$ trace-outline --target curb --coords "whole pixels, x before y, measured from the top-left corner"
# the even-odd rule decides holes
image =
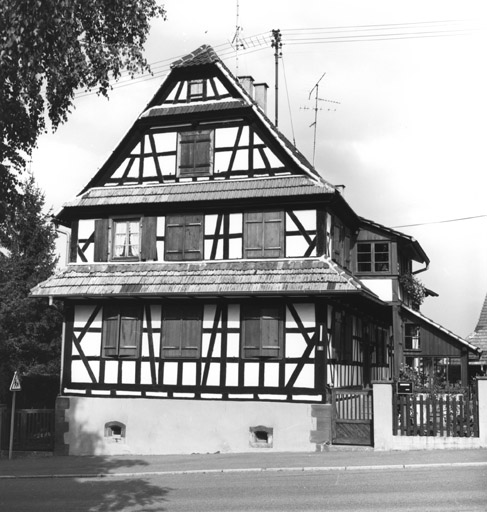
[[[139,477],[156,476],[175,476],[186,475],[246,473],[273,472],[331,472],[335,471],[340,472],[348,471],[399,470],[408,470],[432,468],[473,467],[487,467],[487,462],[457,462],[453,463],[439,463],[375,465],[351,466],[334,466],[286,467],[264,468],[239,468],[184,470],[164,471],[134,472],[102,473],[53,474],[41,475],[0,475],[0,480],[11,479],[48,479],[79,478],[90,479]]]

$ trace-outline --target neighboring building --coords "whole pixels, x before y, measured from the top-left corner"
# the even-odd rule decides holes
[[[480,357],[471,357],[469,363],[472,370],[471,374],[487,376],[487,295],[486,295],[477,325],[474,331],[467,337],[467,341],[477,347],[481,352]]]
[[[204,46],[173,64],[171,73],[111,156],[76,199],[66,204],[57,215],[57,222],[71,228],[69,265],[33,290],[33,296],[64,299],[65,322],[61,396],[58,400],[59,418],[65,409],[66,433],[59,438],[69,453],[167,453],[251,450],[262,446],[282,450],[314,450],[314,443],[329,442],[329,434],[323,426],[334,388],[365,388],[374,380],[398,379],[401,364],[408,362],[423,370],[436,369],[451,357],[464,362],[458,376],[466,384],[467,353],[477,349],[420,314],[413,290],[401,276],[411,276],[413,261],[426,266],[430,262],[418,242],[406,235],[358,217],[335,187],[324,180],[302,155],[271,123],[265,113],[266,84],[254,84],[250,77],[235,79],[210,46]]]

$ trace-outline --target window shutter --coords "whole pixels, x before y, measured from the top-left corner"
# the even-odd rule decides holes
[[[353,357],[353,317],[348,314],[345,317],[344,337],[343,344],[343,359],[346,361],[352,361]]]
[[[203,215],[189,215],[184,218],[185,223],[184,232],[184,251],[183,260],[201,260],[203,253]]]
[[[282,326],[280,320],[280,312],[278,308],[263,308],[261,311],[261,356],[266,357],[279,357],[281,335],[280,330]]]
[[[103,355],[106,357],[113,357],[117,356],[118,335],[119,329],[119,317],[117,307],[107,305],[103,307],[103,326],[102,330],[103,350]]]
[[[76,220],[71,223],[70,249],[69,256],[69,261],[74,264],[77,260],[78,246],[78,227],[80,221]]]
[[[333,334],[332,345],[335,350],[335,356],[338,361],[343,351],[342,323],[342,311],[335,311],[334,317]]]
[[[205,176],[211,174],[212,170],[213,150],[213,131],[209,130],[200,130],[202,131],[184,132],[179,133],[179,153],[178,157],[179,167],[179,177],[186,177]]]
[[[166,215],[165,242],[165,259],[169,261],[178,261],[183,259],[184,239],[184,225],[183,216],[179,215]]]
[[[243,319],[243,357],[246,358],[258,357],[260,354],[260,338],[261,334],[260,327],[260,318],[256,314],[251,311],[247,311],[245,316]]]
[[[200,353],[202,330],[202,307],[198,305],[184,306],[182,318],[181,334],[181,353],[182,357],[195,358],[199,357]]]
[[[333,227],[333,260],[338,263],[340,262],[341,247],[340,246],[340,227],[337,223]]]
[[[283,245],[283,212],[265,212],[263,221],[264,223],[264,257],[273,258],[278,258],[284,256]]]
[[[94,252],[94,262],[104,262],[108,261],[108,227],[109,223],[107,218],[103,219],[96,219],[95,222]]]
[[[141,251],[141,257],[142,261],[157,261],[157,217],[144,217],[142,221],[142,228]]]
[[[244,218],[244,249],[245,257],[249,259],[263,257],[263,212],[246,212]]]
[[[141,338],[141,308],[138,306],[123,306],[120,311],[120,331],[119,352],[119,356],[124,357],[137,357]]]

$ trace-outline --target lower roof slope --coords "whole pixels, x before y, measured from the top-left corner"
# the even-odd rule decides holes
[[[44,296],[73,298],[104,297],[191,296],[228,296],[257,295],[294,295],[359,293],[377,301],[380,300],[356,279],[342,270],[330,260],[322,258],[308,259],[215,261],[170,263],[99,264],[89,265],[70,265],[33,289],[31,295],[39,297]]]

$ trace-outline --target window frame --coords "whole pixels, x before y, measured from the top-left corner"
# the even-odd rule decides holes
[[[102,322],[102,341],[101,345],[102,351],[102,357],[111,359],[115,358],[130,359],[138,359],[140,353],[142,336],[142,326],[143,314],[142,305],[134,302],[125,302],[108,303],[103,305]],[[125,316],[133,322],[135,319],[135,342],[131,345],[122,344],[123,328],[122,324]],[[115,343],[108,343],[113,341]]]
[[[129,216],[125,217],[115,217],[110,219],[110,228],[111,232],[110,241],[110,260],[115,261],[139,261],[141,258],[142,232],[143,231],[142,218],[141,216]],[[115,225],[125,223],[127,227],[131,223],[136,223],[138,227],[138,232],[137,255],[129,256],[116,256],[115,253],[117,231]],[[124,247],[127,247],[127,241],[128,231],[125,231],[125,240]]]
[[[359,274],[391,275],[392,271],[392,259],[391,244],[389,240],[359,240],[356,243],[355,255],[356,271]],[[387,245],[387,261],[378,261],[376,257],[378,253],[375,248],[379,244]],[[370,254],[370,261],[359,261],[359,254]],[[367,244],[371,245],[370,252],[359,251],[361,245],[364,245]],[[361,270],[359,266],[366,263],[370,263],[370,270]],[[388,267],[387,270],[377,270],[377,266],[385,263],[386,263]],[[386,254],[383,250],[380,254]]]
[[[214,151],[215,129],[205,129],[203,130],[188,130],[178,132],[177,139],[176,176],[179,178],[192,178],[212,176],[214,169]],[[198,158],[202,159],[198,162]],[[206,157],[203,161],[203,156]]]
[[[241,348],[240,352],[242,360],[281,360],[284,358],[285,336],[285,331],[284,327],[285,321],[285,308],[284,304],[270,305],[259,301],[255,302],[250,302],[241,304],[240,311],[240,317],[241,327],[240,331],[241,343]],[[248,322],[257,320],[259,323],[259,335],[258,344],[249,345],[246,339],[251,328]],[[274,320],[278,324],[273,327],[275,331],[277,327],[277,343],[265,345],[265,340],[262,333],[269,333],[271,330],[268,324],[269,318]],[[262,314],[268,312],[272,310],[277,314]]]
[[[406,322],[404,325],[404,351],[410,353],[416,353],[422,351],[421,344],[421,327],[419,324],[412,322]],[[412,333],[408,332],[408,328],[415,329],[417,330],[416,335]],[[409,339],[411,347],[407,347]],[[414,347],[415,343],[418,346]]]
[[[186,304],[174,303],[162,305],[160,345],[160,356],[162,360],[174,359],[197,360],[201,358],[203,327],[203,304],[199,303]],[[196,333],[195,337],[192,341],[193,345],[184,345],[183,335],[187,330],[189,320],[196,320],[192,327],[196,327]],[[176,331],[170,331],[170,320],[177,320],[179,325]],[[173,339],[168,339],[170,336],[174,336],[174,332],[178,334],[179,338],[178,343]]]

